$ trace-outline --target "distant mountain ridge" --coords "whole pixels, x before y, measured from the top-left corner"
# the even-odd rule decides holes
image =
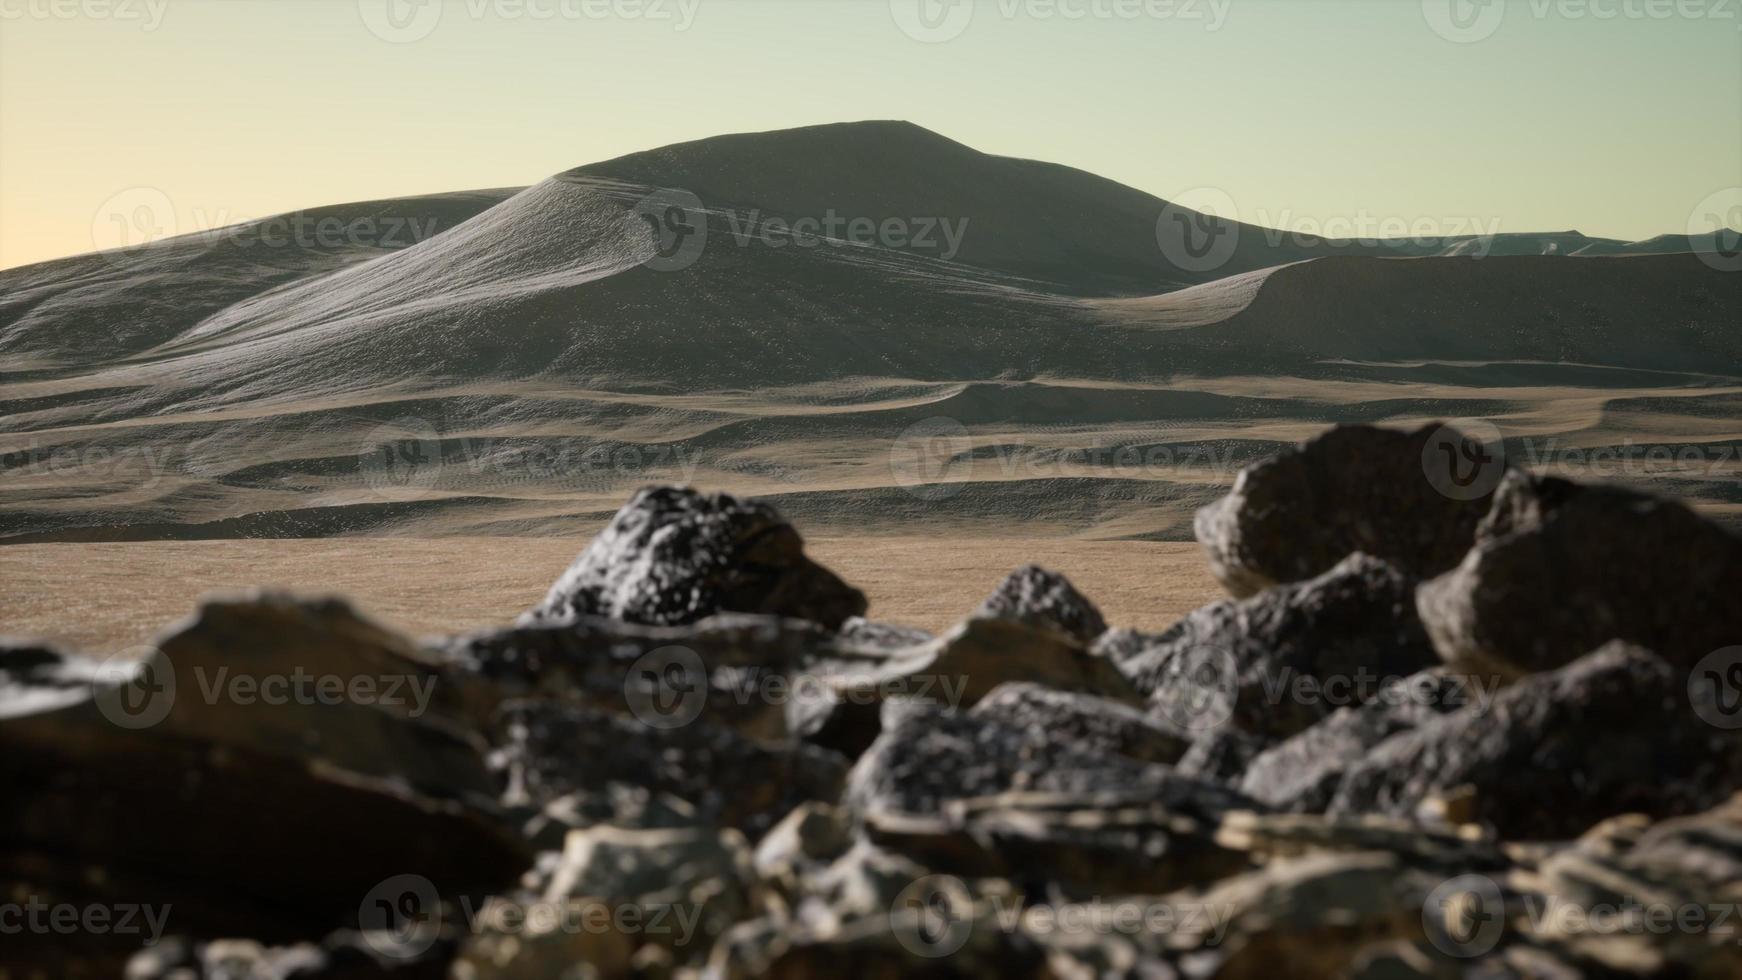
[[[363,237],[262,244],[263,223],[0,273],[0,451],[27,462],[9,474],[14,521],[0,536],[134,525],[150,536],[193,526],[329,533],[437,513],[465,528],[526,530],[586,504],[550,475],[505,482],[454,475],[418,505],[385,508],[357,474],[359,448],[405,417],[437,431],[448,448],[499,439],[514,452],[641,451],[683,440],[705,445],[713,481],[794,501],[816,492],[894,514],[911,504],[890,482],[890,441],[932,414],[975,407],[959,424],[995,440],[1024,442],[1021,426],[1046,426],[1050,454],[1081,438],[1158,448],[1217,440],[1268,451],[1313,421],[1517,410],[1535,395],[1410,395],[1426,378],[1462,391],[1482,363],[1519,390],[1727,387],[1742,371],[1742,277],[1713,268],[1685,237],[1621,244],[1571,232],[1409,242],[1336,242],[1219,220],[1070,167],[987,155],[910,124],[873,121],[703,139],[580,167],[524,189],[466,192],[303,211],[301,219],[400,219],[435,233],[406,243]],[[962,513],[1020,513],[1016,500],[1147,534],[1176,534],[1178,522],[1127,524],[1127,508],[1183,506],[1161,480],[1112,480],[1087,496],[1081,475],[963,496]],[[147,451],[171,474],[150,483],[57,470],[41,461],[57,453]],[[1158,399],[1154,415],[1129,414],[1130,390],[1238,386],[1243,395]],[[1313,394],[1317,386],[1379,391],[1384,408]],[[624,487],[605,479],[582,497],[616,501]],[[1273,398],[1251,379],[1279,378]]]

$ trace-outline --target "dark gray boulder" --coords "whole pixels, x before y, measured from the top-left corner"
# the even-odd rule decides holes
[[[168,911],[168,929],[197,941],[242,935],[268,945],[291,945],[356,923],[363,899],[384,882],[412,873],[428,880],[432,897],[482,897],[513,882],[532,858],[506,818],[478,797],[482,759],[466,759],[473,744],[396,710],[357,703],[256,704],[252,714],[227,695],[208,699],[190,668],[173,688],[160,660],[102,664],[31,649],[0,653],[0,882],[7,894],[30,894],[51,905]],[[43,975],[76,976],[72,963],[132,955],[145,937],[115,929],[99,935],[46,933],[8,937],[5,963],[18,970],[37,962],[56,966]],[[304,662],[285,658],[306,636],[259,635],[257,648],[228,648],[233,670],[320,670],[369,653],[337,644]],[[199,619],[165,643],[189,669],[213,628]],[[322,611],[282,607],[255,620],[243,608],[214,615],[282,625]],[[461,769],[441,780],[428,776],[445,764]],[[300,738],[281,737],[294,720]]]
[[[1529,677],[1502,690],[1491,702],[1444,715],[1385,741],[1345,773],[1327,811],[1331,815],[1376,814],[1415,817],[1437,801],[1458,798],[1461,821],[1486,826],[1504,838],[1525,840],[1573,837],[1607,816],[1632,812],[1661,817],[1694,812],[1722,800],[1742,784],[1742,734],[1707,725],[1687,706],[1685,677],[1650,652],[1613,643],[1558,671]]]
[[[834,753],[808,745],[758,742],[719,726],[698,721],[662,727],[632,717],[575,704],[531,701],[505,704],[499,723],[499,750],[495,757],[507,779],[506,803],[538,809],[559,798],[608,795],[613,783],[634,786],[682,800],[694,807],[697,820],[759,836],[802,802],[838,800],[846,768],[845,760]]]
[[[803,695],[793,701],[787,717],[793,731],[806,740],[857,758],[883,730],[884,707],[892,702],[954,709],[971,707],[1003,684],[1024,683],[1142,705],[1142,698],[1113,662],[1084,648],[1080,643],[1051,628],[999,619],[970,618],[943,636],[915,647],[896,650],[843,649],[808,661],[804,672],[795,678],[794,689]]]
[[[1107,630],[1107,625],[1098,608],[1078,591],[1065,577],[1036,565],[1027,565],[1008,576],[974,613],[976,617],[1007,620],[1052,629],[1087,645]]]
[[[1417,605],[1436,647],[1447,662],[1516,675],[1554,669],[1613,639],[1644,645],[1683,670],[1719,650],[1742,642],[1742,539],[1675,502],[1615,487],[1577,484],[1563,479],[1512,473],[1500,484],[1491,513],[1478,529],[1475,546],[1456,569],[1420,586]]]
[[[832,629],[867,610],[866,596],[805,555],[801,536],[771,504],[721,494],[705,495],[684,487],[653,487],[640,491],[612,520],[553,586],[545,600],[522,618],[529,622],[563,621],[572,616],[600,616],[649,625],[686,625],[722,612],[754,613],[808,620]]]
[[[1388,738],[1416,728],[1435,717],[1483,702],[1493,695],[1498,679],[1456,674],[1445,668],[1434,668],[1387,686],[1365,704],[1339,709],[1311,727],[1269,748],[1251,760],[1238,784],[1242,792],[1270,806],[1292,812],[1321,812],[1328,806],[1345,772]]]
[[[970,714],[1037,731],[1043,731],[1086,751],[1114,753],[1144,762],[1175,763],[1191,746],[1188,738],[1127,704],[1091,695],[1053,689],[1034,684],[1014,683],[999,686],[972,708]]]
[[[1271,741],[1302,731],[1339,706],[1364,702],[1387,683],[1439,663],[1413,609],[1413,581],[1391,566],[1367,555],[1352,555],[1318,578],[1275,588],[1244,600],[1226,600],[1198,609],[1164,633],[1153,637],[1113,630],[1096,643],[1096,651],[1110,658],[1149,699],[1151,713],[1180,728],[1203,735],[1227,723]]]
[[[786,737],[792,675],[828,648],[830,634],[811,623],[774,617],[728,614],[683,627],[650,627],[597,617],[580,617],[562,625],[542,624],[487,631],[443,641],[436,645],[467,713],[477,728],[488,728],[503,702],[533,699],[578,704],[628,715],[652,724],[699,722],[726,727],[752,738],[775,739]]]
[[[1204,816],[1256,805],[1220,784],[1179,776],[1168,766],[1149,763],[1095,747],[1079,747],[1047,731],[970,713],[918,709],[904,714],[859,760],[849,777],[847,801],[859,814],[936,815],[950,802],[1020,791],[1062,795],[1088,800],[1152,803],[1178,808],[1183,814]]]
[[[1379,557],[1413,577],[1433,576],[1454,567],[1469,548],[1504,463],[1501,455],[1451,428],[1436,423],[1411,432],[1345,424],[1241,471],[1229,495],[1197,512],[1195,535],[1206,551],[1214,575],[1237,597],[1249,596],[1272,586],[1319,576],[1356,551]]]

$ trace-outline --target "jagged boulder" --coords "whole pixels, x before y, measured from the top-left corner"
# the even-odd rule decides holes
[[[1058,794],[1105,802],[1154,803],[1176,808],[1184,815],[1205,817],[1232,809],[1257,806],[1241,795],[1218,784],[1181,777],[1165,765],[1151,764],[1112,752],[1078,746],[1054,737],[1052,733],[991,718],[942,710],[915,710],[905,714],[860,758],[849,777],[848,801],[859,814],[939,815],[950,802],[1020,791]]]
[[[1708,725],[1687,707],[1685,679],[1661,659],[1638,648],[1614,643],[1560,670],[1530,677],[1503,689],[1491,702],[1444,715],[1385,741],[1345,773],[1327,811],[1333,815],[1369,813],[1414,817],[1436,801],[1460,798],[1461,822],[1481,824],[1510,839],[1550,839],[1574,836],[1605,817],[1629,811],[1664,817],[1689,813],[1711,805],[1742,785],[1742,735]]]
[[[1390,684],[1363,705],[1341,708],[1307,729],[1263,751],[1252,759],[1237,783],[1242,792],[1263,803],[1287,811],[1321,812],[1328,806],[1345,772],[1364,758],[1368,752],[1392,736],[1409,731],[1438,716],[1487,701],[1494,695],[1499,679],[1456,673],[1446,668],[1435,668]]]
[[[1437,649],[1445,660],[1479,670],[1521,674],[1556,669],[1611,639],[1639,644],[1685,670],[1712,653],[1742,642],[1742,539],[1675,502],[1615,487],[1584,485],[1557,478],[1511,473],[1499,486],[1490,515],[1480,525],[1474,547],[1456,569],[1420,586],[1417,606]]]
[[[1381,558],[1411,577],[1430,577],[1454,567],[1471,545],[1476,526],[1488,509],[1490,494],[1505,464],[1501,455],[1452,428],[1434,423],[1410,433],[1361,425],[1343,425],[1241,471],[1229,495],[1197,512],[1195,535],[1206,551],[1212,571],[1234,597],[1250,596],[1274,585],[1314,578],[1357,551]]]
[[[648,625],[685,625],[724,612],[754,613],[807,620],[832,629],[867,610],[866,596],[805,555],[801,536],[771,504],[720,494],[707,495],[681,487],[652,487],[638,492],[555,583],[544,601],[523,617],[524,622],[560,622],[574,616],[600,616]]]
[[[1079,692],[1135,705],[1143,703],[1136,689],[1109,659],[1086,650],[1082,645],[1053,629],[1000,619],[970,618],[943,636],[919,646],[893,651],[842,650],[833,656],[812,659],[793,685],[798,696],[789,712],[789,725],[804,739],[857,758],[883,730],[883,719],[889,704],[958,709],[971,707],[1003,684],[1026,683],[1064,691]]]
[[[1109,699],[1024,683],[1001,685],[975,705],[969,714],[999,721],[1010,726],[1044,732],[1085,752],[1114,753],[1144,762],[1176,763],[1192,745],[1188,735],[1165,725],[1129,705]]]
[[[1228,722],[1244,731],[1272,740],[1302,731],[1339,706],[1364,702],[1388,683],[1439,662],[1412,606],[1414,582],[1390,565],[1366,555],[1352,555],[1315,579],[1275,588],[1245,600],[1226,600],[1198,609],[1164,633],[1153,637],[1116,629],[1097,642],[1096,651],[1108,657],[1148,696],[1151,712],[1184,730],[1205,734]]]
[[[721,727],[698,722],[671,727],[655,727],[633,718],[580,705],[533,701],[506,704],[502,710],[497,761],[504,768],[508,786],[505,802],[537,810],[564,796],[589,799],[588,808],[608,808],[613,784],[640,787],[691,804],[699,820],[759,836],[802,802],[838,800],[847,765],[837,754],[808,745],[758,742]]]
[[[1064,576],[1035,565],[1027,565],[1008,576],[974,613],[975,617],[1006,620],[1052,629],[1087,646],[1107,630],[1107,625],[1098,608],[1078,591]]]
[[[752,738],[775,740],[786,737],[792,675],[825,647],[830,635],[816,626],[795,620],[734,614],[718,616],[685,627],[649,627],[596,617],[581,617],[563,625],[539,624],[488,631],[448,640],[439,645],[467,712],[479,728],[487,728],[503,702],[534,699],[583,705],[632,716],[649,724],[677,726],[697,722],[726,727]]]

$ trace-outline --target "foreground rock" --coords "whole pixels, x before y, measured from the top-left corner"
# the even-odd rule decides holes
[[[1687,709],[1685,679],[1660,659],[1643,650],[1614,643],[1561,670],[1529,678],[1500,691],[1486,707],[1478,705],[1445,715],[1382,743],[1345,774],[1327,812],[1334,814],[1377,813],[1416,817],[1434,803],[1457,799],[1460,822],[1480,824],[1509,839],[1537,840],[1573,837],[1607,816],[1631,812],[1663,817],[1689,813],[1715,804],[1742,784],[1742,736],[1710,726]]]
[[[860,755],[883,730],[884,717],[906,705],[928,708],[967,709],[1004,684],[1022,683],[1139,705],[1143,698],[1113,663],[1054,629],[1007,620],[974,617],[967,620],[943,636],[917,646],[900,649],[845,649],[811,660],[794,685],[800,694],[788,715],[794,731],[810,741],[852,757]]]
[[[1387,684],[1438,662],[1413,609],[1413,582],[1385,563],[1365,555],[1352,556],[1318,578],[1270,590],[1248,599],[1222,601],[1197,610],[1155,638],[1125,631],[1111,631],[1097,645],[1097,651],[1113,660],[1149,698],[1152,713],[1179,728],[1206,735],[1226,723],[1271,741],[1303,730],[1340,705],[1365,701]]]
[[[1502,483],[1491,513],[1479,528],[1475,547],[1455,570],[1422,586],[1418,598],[1421,616],[1444,659],[1479,670],[1521,674],[1553,669],[1614,638],[1640,644],[1684,670],[1717,651],[1742,642],[1742,539],[1674,502],[1612,487],[1582,485],[1561,479],[1512,473]]]
[[[484,632],[445,641],[438,648],[460,702],[476,728],[488,728],[505,701],[536,700],[575,704],[630,716],[654,726],[699,723],[725,727],[753,739],[776,740],[786,736],[792,676],[825,649],[829,634],[812,624],[763,616],[721,615],[688,627],[648,627],[588,616],[562,624],[537,624]]]
[[[1052,737],[1052,733],[983,716],[932,709],[909,712],[884,733],[856,765],[850,777],[847,799],[860,814],[940,814],[950,802],[998,795],[1014,791],[1049,793],[1098,800],[1161,804],[1206,817],[1256,805],[1239,794],[1215,784],[1179,776],[1166,766],[1146,763],[1096,745],[1080,746]]]
[[[1242,792],[1263,803],[1283,810],[1321,812],[1328,806],[1347,769],[1360,763],[1370,751],[1397,734],[1413,730],[1441,715],[1474,706],[1484,706],[1494,694],[1498,679],[1458,674],[1444,668],[1435,668],[1390,684],[1364,705],[1339,709],[1310,728],[1264,751],[1251,761],[1237,781]]]
[[[206,940],[241,935],[267,943],[296,943],[356,923],[363,899],[383,883],[416,868],[438,896],[479,898],[512,882],[531,858],[500,815],[470,796],[467,776],[413,785],[437,764],[463,759],[464,743],[414,730],[391,735],[392,726],[420,724],[385,711],[365,722],[370,706],[289,705],[310,734],[360,738],[340,747],[323,738],[280,739],[287,714],[258,711],[251,726],[233,702],[208,704],[189,689],[173,696],[164,660],[111,667],[28,649],[0,652],[0,782],[7,800],[0,822],[0,886],[51,906],[163,911],[167,932]],[[77,976],[77,963],[139,948],[148,917],[133,916],[135,930],[29,932],[7,938],[7,967],[53,966],[54,976]],[[198,649],[206,627],[197,624],[165,648],[186,652]],[[383,768],[388,750],[405,753],[401,776],[363,770]],[[250,666],[247,647],[229,649],[238,672]]]
[[[524,618],[530,622],[560,621],[570,616],[600,616],[649,625],[683,625],[723,612],[753,613],[808,620],[832,629],[867,610],[865,595],[804,555],[802,537],[771,505],[724,494],[704,495],[687,488],[657,487],[644,490],[625,506],[553,586],[547,598]]]
[[[728,729],[703,723],[674,724],[667,728],[634,718],[577,705],[522,701],[505,706],[500,722],[502,747],[498,756],[508,782],[505,800],[517,806],[541,809],[557,799],[579,798],[578,811],[615,823],[627,818],[613,812],[614,787],[635,787],[681,800],[693,808],[696,820],[760,835],[802,802],[838,800],[846,766],[839,755],[807,745],[766,744],[748,739]]]
[[[1249,596],[1275,585],[1308,579],[1326,572],[1355,551],[1381,558],[1411,577],[1430,577],[1454,567],[1468,550],[1504,463],[1458,431],[1436,424],[1409,433],[1366,426],[1338,426],[1300,446],[1242,470],[1229,496],[1199,511],[1195,523],[1196,537],[1206,550],[1212,572],[1236,598]]]

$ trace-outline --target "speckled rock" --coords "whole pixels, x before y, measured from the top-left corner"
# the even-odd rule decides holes
[[[571,616],[592,615],[651,625],[683,625],[724,612],[756,613],[808,620],[832,629],[867,610],[865,595],[804,555],[802,537],[771,504],[720,494],[706,495],[684,487],[655,487],[642,490],[620,511],[553,586],[545,600],[522,618],[528,622],[562,621]]]

